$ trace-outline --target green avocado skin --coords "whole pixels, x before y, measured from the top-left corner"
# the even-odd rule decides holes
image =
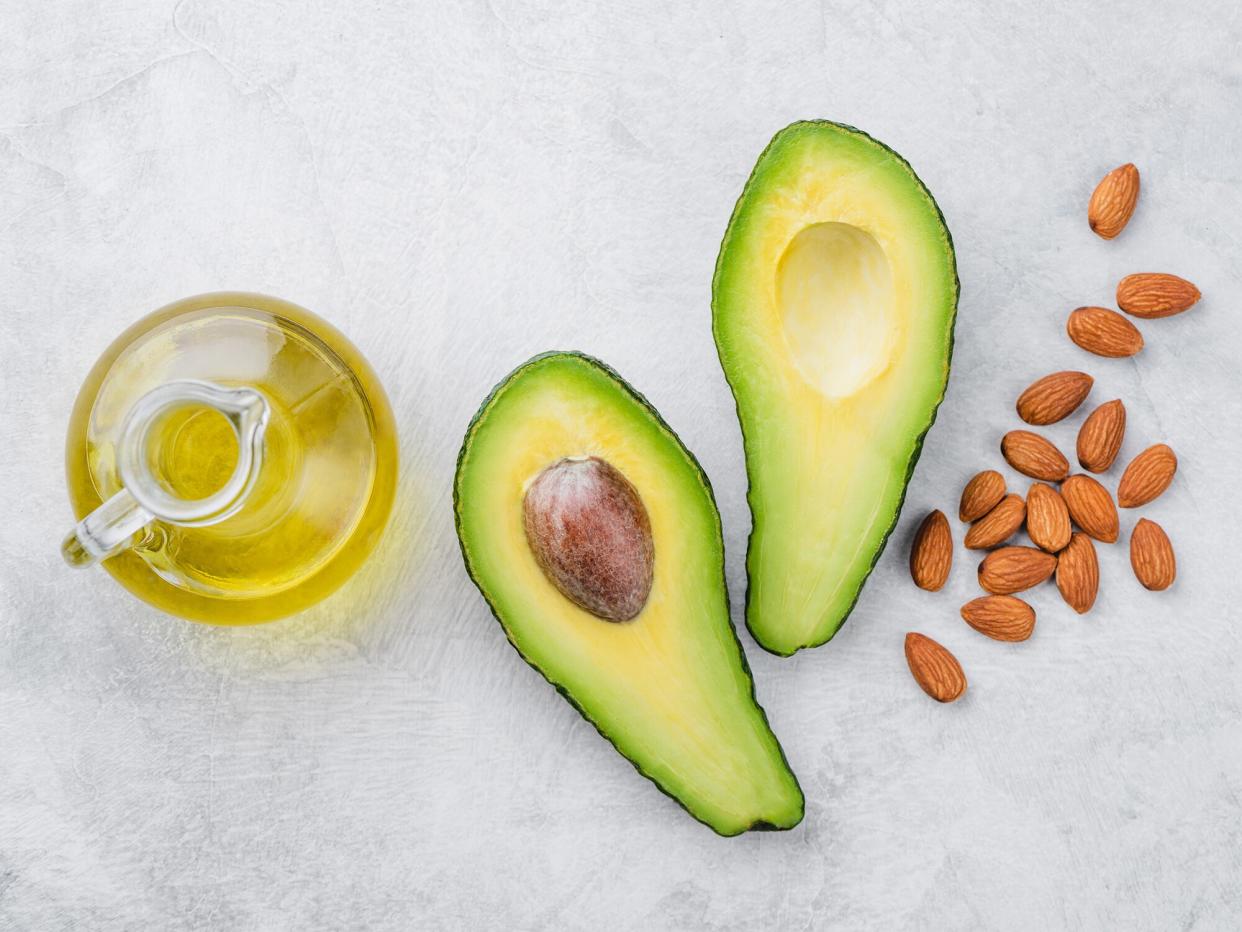
[[[461,513],[461,490],[462,464],[470,448],[475,430],[499,393],[525,370],[545,360],[561,357],[571,357],[604,373],[646,410],[664,432],[678,444],[692,465],[716,513],[716,545],[723,554],[723,532],[711,483],[698,461],[650,402],[609,366],[598,359],[580,351],[549,351],[532,357],[514,369],[494,387],[478,408],[467,429],[457,459],[453,498],[455,527],[466,571],[485,601],[509,643],[523,660],[536,671],[640,773],[696,820],[726,838],[750,831],[785,831],[799,824],[804,813],[804,794],[779,741],[774,741],[784,767],[791,779],[798,796],[797,819],[787,825],[777,826],[765,821],[754,822],[738,831],[725,831],[697,814],[643,767],[622,742],[606,731],[565,687],[556,682],[521,650],[505,625],[497,606],[492,602],[471,560],[463,533]],[[772,732],[766,713],[758,701],[755,692],[753,675],[735,628],[730,620],[728,627],[739,656],[742,670],[750,687],[750,697],[765,727]],[[726,617],[728,613],[727,581],[722,570],[721,581]]]
[[[828,127],[861,137],[888,153],[901,164],[934,211],[944,234],[947,260],[952,269],[952,305],[948,328],[948,362],[939,396],[926,423],[918,433],[905,469],[905,479],[897,506],[866,570],[859,580],[848,607],[836,625],[819,638],[791,649],[774,648],[754,627],[752,609],[752,588],[749,573],[745,601],[746,625],[756,642],[768,652],[784,657],[792,656],[799,650],[821,646],[831,640],[844,624],[856,605],[864,585],[883,553],[899,518],[908,491],[909,483],[922,452],[927,433],[934,424],[945,393],[955,340],[955,326],[960,287],[955,250],[950,230],[938,203],[905,158],[890,147],[854,126],[827,120],[796,121],[776,133],[762,152],[735,205],[721,244],[713,277],[713,330],[719,359],[733,395],[745,452],[748,481],[747,501],[753,513],[756,506],[753,490],[757,456],[747,435],[741,411],[741,400],[724,360],[716,327],[720,310],[718,302],[719,288],[736,222],[757,185],[762,182],[763,169],[770,154],[777,150],[788,135],[820,127]],[[748,540],[748,553],[754,544],[755,531],[753,521]]]

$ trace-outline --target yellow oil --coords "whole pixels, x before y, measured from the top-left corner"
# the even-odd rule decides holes
[[[395,427],[386,397],[369,365],[344,337],[305,310],[271,297],[233,293],[206,295],[176,303],[137,323],[109,348],[85,382],[71,421],[66,452],[70,494],[79,519],[120,489],[115,447],[127,411],[142,394],[171,379],[202,379],[224,385],[247,385],[263,393],[271,407],[257,480],[239,512],[214,525],[194,527],[152,524],[139,546],[106,560],[103,565],[134,594],[176,615],[219,624],[246,624],[288,615],[324,598],[350,576],[371,552],[391,510],[397,467]],[[213,409],[189,406],[172,411],[155,426],[146,453],[153,473],[167,489],[182,498],[201,500],[222,487],[238,462],[237,440],[229,421]]]
[[[153,427],[146,453],[151,472],[167,491],[185,500],[200,500],[208,498],[223,487],[236,468],[240,453],[235,433],[228,419],[216,409],[196,404],[189,404],[166,413]]]

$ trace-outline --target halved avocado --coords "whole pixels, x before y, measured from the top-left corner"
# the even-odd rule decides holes
[[[755,828],[789,829],[803,818],[803,795],[756,699],[750,672],[728,614],[720,520],[709,481],[692,455],[650,405],[605,364],[577,353],[552,353],[529,360],[499,384],[471,422],[459,457],[454,494],[457,531],[466,567],[515,648],[645,775],[695,817],[724,836]]]
[[[907,484],[947,385],[959,286],[951,237],[936,203],[908,163],[895,152],[856,129],[829,122],[799,122],[778,133],[761,156],[734,210],[722,244],[713,283],[713,330],[721,363],[734,395],[744,437],[752,521],[748,555],[747,625],[761,646],[782,655],[829,641],[847,617],[897,520]]]

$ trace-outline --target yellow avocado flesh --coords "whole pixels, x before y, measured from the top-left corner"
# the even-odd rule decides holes
[[[738,204],[721,249],[713,290],[713,328],[721,361],[736,400],[745,442],[753,525],[748,555],[747,621],[758,642],[781,655],[828,641],[844,621],[895,523],[909,477],[947,383],[958,285],[951,241],[935,203],[904,160],[863,133],[831,123],[799,123],[779,133],[760,159]]]
[[[694,459],[648,405],[604,366],[577,354],[554,354],[534,359],[504,381],[470,426],[459,463],[456,490],[458,531],[468,569],[520,654],[568,697],[625,756],[698,819],[727,836],[761,825],[786,829],[802,819],[802,794],[753,695],[752,682],[728,615],[720,524],[710,487]],[[653,586],[645,606],[631,622],[608,622],[576,606],[544,575],[526,539],[523,521],[524,490],[545,468],[566,456],[603,458],[630,481],[647,509],[654,545]]]

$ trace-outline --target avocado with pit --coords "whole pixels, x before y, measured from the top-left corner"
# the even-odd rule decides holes
[[[713,331],[722,367],[733,392],[744,439],[752,523],[748,552],[747,625],[758,642],[773,653],[785,655],[831,640],[852,609],[897,520],[909,480],[947,385],[959,287],[952,239],[934,199],[903,157],[855,128],[828,122],[797,122],[778,133],[760,157],[731,217],[719,254],[713,284]]]
[[[645,775],[693,816],[724,836],[758,828],[787,829],[801,821],[804,805],[801,790],[756,698],[749,668],[729,616],[720,519],[710,485],[699,464],[649,403],[603,363],[577,353],[552,353],[530,359],[499,384],[470,423],[459,457],[454,492],[456,527],[466,567],[513,646]]]

